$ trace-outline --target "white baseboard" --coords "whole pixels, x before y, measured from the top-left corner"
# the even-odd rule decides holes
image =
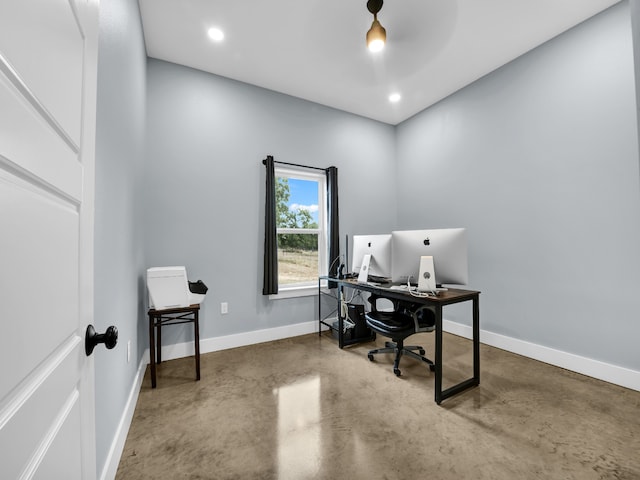
[[[633,390],[640,391],[640,371],[633,370],[558,350],[484,330],[480,331],[480,341],[485,344],[556,366]],[[472,331],[471,327],[443,319],[443,331],[467,338],[472,338]]]
[[[135,377],[122,415],[107,457],[104,467],[100,476],[100,480],[111,480],[115,479],[118,467],[124,448],[126,440],[131,424],[146,369],[148,362],[148,351],[145,358],[144,354],[139,364],[138,370]]]
[[[528,342],[488,331],[480,330],[480,341],[485,344],[595,378],[638,391],[640,391],[640,372]],[[298,336],[317,332],[318,324],[317,320],[297,324],[260,330],[200,340],[201,353],[206,353]],[[163,347],[162,358],[168,360],[194,355],[194,346],[193,341],[179,344]],[[443,331],[467,338],[472,338],[471,327],[444,319],[443,324]],[[148,364],[149,358],[149,353],[147,349],[144,358]]]
[[[302,323],[229,335],[205,339],[201,339],[200,344],[200,348],[201,354],[233,348],[251,345],[318,332],[318,321],[311,321]],[[194,341],[162,347],[162,360],[171,360],[194,355]],[[149,350],[147,349],[144,354],[144,358],[149,364]]]

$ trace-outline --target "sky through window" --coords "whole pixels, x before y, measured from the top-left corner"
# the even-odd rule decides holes
[[[314,222],[318,223],[318,183],[313,181],[289,178],[290,197],[289,199],[288,206],[290,210],[298,210],[303,209],[309,211],[312,217]]]

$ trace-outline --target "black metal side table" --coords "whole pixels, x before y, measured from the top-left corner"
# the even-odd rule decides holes
[[[200,305],[197,304],[186,307],[174,308],[160,310],[150,309],[148,312],[149,321],[151,381],[152,383],[152,388],[156,388],[156,364],[161,362],[161,330],[164,326],[188,323],[194,323],[194,329],[195,356],[196,370],[196,380],[200,380],[200,356],[199,333],[199,313]]]

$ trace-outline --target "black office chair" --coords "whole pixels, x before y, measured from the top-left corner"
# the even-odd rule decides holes
[[[409,336],[419,332],[430,332],[435,330],[435,314],[433,310],[423,305],[389,299],[394,303],[394,311],[378,311],[376,304],[378,299],[385,298],[372,294],[368,299],[371,305],[371,311],[365,313],[365,319],[369,328],[382,335],[391,338],[392,342],[385,342],[385,347],[368,351],[368,359],[373,362],[375,354],[384,353],[396,353],[393,368],[394,374],[399,377],[401,373],[399,366],[400,358],[405,355],[421,361],[427,363],[431,371],[436,370],[433,362],[424,356],[426,351],[420,346],[404,346],[404,340]]]

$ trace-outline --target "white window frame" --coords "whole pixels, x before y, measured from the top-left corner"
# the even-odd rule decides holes
[[[313,181],[318,182],[318,229],[308,229],[276,228],[276,234],[318,234],[318,276],[326,276],[328,271],[327,261],[328,253],[328,239],[327,214],[328,210],[327,199],[327,184],[326,173],[320,170],[298,169],[290,167],[284,167],[274,166],[275,177],[281,177]],[[278,284],[278,294],[269,297],[273,299],[278,299],[314,295],[318,295],[318,287],[317,281],[312,282],[283,285]]]

